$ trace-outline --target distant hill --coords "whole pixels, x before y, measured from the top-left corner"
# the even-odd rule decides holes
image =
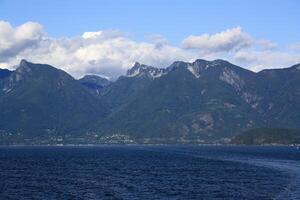
[[[116,87],[111,93],[107,93],[104,97],[106,100],[113,92],[120,91],[115,98],[118,99],[118,95],[129,89],[127,86],[125,90],[122,87],[133,80],[141,82],[133,87],[139,86],[135,92],[130,92],[130,99],[126,98],[126,103],[118,110],[103,120],[99,121],[98,130],[104,134],[110,133],[117,133],[128,134],[137,138],[163,138],[166,140],[172,138],[179,141],[187,139],[196,140],[200,138],[207,140],[225,137],[235,134],[238,130],[242,130],[248,127],[260,125],[262,119],[258,112],[252,106],[253,102],[247,102],[245,98],[251,98],[252,94],[248,94],[249,97],[243,96],[243,89],[246,92],[249,82],[249,88],[254,82],[255,73],[241,68],[222,60],[218,60],[211,62],[202,60],[198,60],[193,63],[180,62],[176,62],[164,70],[160,72],[160,76],[152,76],[153,68],[143,65],[141,70],[135,65],[135,73],[130,70],[130,76],[122,79],[124,83],[118,87],[120,79],[112,86]]]
[[[35,64],[22,60],[18,68],[7,77],[0,82],[0,87],[2,87],[0,91],[0,131],[4,131],[24,135],[28,138],[35,137],[43,137],[46,135],[59,136],[67,134],[82,133],[96,120],[104,116],[107,111],[105,107],[76,80],[64,71],[57,69],[49,65],[41,64]]]
[[[295,129],[300,129],[300,64],[288,68],[278,69],[269,69],[256,73],[220,59],[211,61],[199,59],[192,62],[177,61],[164,69],[137,63],[122,76],[115,81],[111,81],[95,75],[89,75],[77,80],[65,72],[49,65],[43,64],[37,64],[22,60],[15,71],[0,70],[0,143],[9,136],[11,142],[26,141],[31,144],[33,137],[35,143],[46,143],[50,140],[54,143],[58,140],[62,142],[69,143],[136,142],[143,143],[213,143],[226,141],[240,133],[257,127]]]
[[[11,76],[9,75],[13,72],[7,69],[0,69],[0,79],[7,78],[5,77]]]
[[[87,75],[82,78],[78,80],[81,84],[89,90],[93,95],[100,96],[104,92],[106,87],[108,87],[111,83],[110,81],[106,79],[99,76],[93,75]]]
[[[300,144],[300,130],[281,129],[271,128],[259,128],[255,129],[249,130],[245,132],[234,137],[232,141],[230,141],[234,144],[256,145],[269,144]]]

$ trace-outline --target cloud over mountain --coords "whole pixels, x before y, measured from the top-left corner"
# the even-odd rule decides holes
[[[23,50],[27,48],[31,48],[39,42],[41,41],[44,35],[43,28],[40,24],[32,22],[28,22],[16,27],[12,27],[10,23],[4,21],[0,21],[0,56],[1,60],[4,60],[15,56]]]
[[[246,48],[254,47],[262,49],[274,49],[277,45],[271,41],[265,40],[256,39],[252,37],[248,34],[243,31],[241,27],[235,27],[237,28],[228,29],[219,33],[213,34],[211,35],[207,34],[197,35],[193,35],[189,36],[182,41],[182,47],[186,49],[197,49],[203,52],[211,53],[222,52],[237,52],[243,49],[248,49]]]
[[[101,30],[93,32],[84,32],[81,36],[57,38],[54,38],[46,34],[41,24],[33,22],[27,22],[21,25],[14,27],[8,22],[4,21],[0,21],[0,67],[6,67],[11,68],[24,58],[33,62],[48,63],[64,70],[79,78],[85,74],[98,74],[114,78],[122,74],[137,61],[143,63],[158,67],[167,66],[176,60],[191,61],[197,58],[211,59],[222,58],[242,64],[250,69],[259,70],[263,67],[283,67],[288,66],[300,61],[300,52],[295,50],[291,55],[286,52],[282,52],[276,49],[276,44],[267,40],[254,38],[239,27],[230,29],[214,34],[191,35],[182,40],[182,44],[178,46],[171,44],[164,38],[156,33],[150,36],[144,41],[139,41],[135,40],[129,35],[117,30]]]
[[[226,30],[222,32],[211,35],[207,34],[197,35],[193,35],[189,36],[183,40],[182,45],[183,48],[190,49],[200,49],[203,51],[214,52],[233,51],[237,51],[241,49],[252,45],[253,41],[251,37],[247,34],[242,31],[240,27],[236,27],[236,28]]]

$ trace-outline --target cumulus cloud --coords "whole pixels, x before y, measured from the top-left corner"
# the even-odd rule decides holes
[[[234,62],[243,64],[242,66],[257,70],[268,67],[283,66],[288,66],[300,62],[299,51],[292,54],[281,52],[275,49],[277,45],[267,40],[255,39],[238,27],[231,29],[212,35],[205,34],[198,36],[190,36],[183,40],[182,46],[171,45],[166,39],[159,35],[155,35],[149,36],[147,41],[138,41],[134,40],[127,35],[117,30],[103,30],[92,32],[85,32],[81,35],[73,37],[57,38],[49,37],[44,31],[42,25],[32,22],[28,22],[14,28],[9,22],[0,21],[0,67],[4,67],[13,69],[19,62],[23,58],[33,62],[50,64],[64,70],[78,78],[86,74],[95,74],[115,78],[121,75],[137,61],[146,64],[159,67],[165,67],[177,60],[192,61],[198,58],[209,59],[227,59]]]
[[[43,28],[40,24],[32,22],[28,22],[14,28],[10,25],[10,23],[4,21],[0,21],[0,56],[1,60],[6,60],[7,58],[15,56],[23,50],[32,46],[36,45],[42,39],[44,35]]]
[[[70,73],[77,78],[87,74],[93,73],[114,78],[122,74],[137,61],[143,63],[160,67],[169,65],[175,60],[180,60],[191,61],[197,58],[196,54],[162,42],[162,40],[154,42],[138,42],[133,40],[126,35],[116,30],[107,30],[92,32],[84,32],[81,36],[66,38],[56,38],[46,37],[40,24],[30,22],[14,28],[7,22],[2,22],[2,26],[0,36],[1,51],[0,58],[0,66],[5,66],[9,67],[17,65],[19,61],[24,58],[32,62],[47,63],[64,70]]]
[[[255,42],[254,42],[257,46],[263,50],[271,50],[276,48],[277,46],[277,44],[273,42],[266,40],[255,40]]]
[[[99,32],[84,32],[82,36],[85,40],[86,39],[96,38],[102,35],[104,33],[101,31],[97,31]]]
[[[207,34],[197,35],[199,36],[192,35],[186,38],[182,41],[182,47],[188,49],[198,49],[203,51],[212,52],[234,51],[237,51],[241,49],[252,45],[253,44],[253,40],[252,39],[248,34],[244,33],[240,27],[236,27],[236,28],[229,29],[222,32],[211,35]]]
[[[121,37],[121,36],[125,37],[125,35],[119,31],[117,30],[106,30],[102,31],[90,32],[85,32],[82,34],[82,38],[89,40],[101,40],[114,38]]]
[[[207,34],[198,35],[193,35],[189,36],[182,41],[182,47],[186,49],[196,49],[202,52],[210,53],[225,52],[237,52],[243,49],[247,49],[251,47],[263,49],[264,50],[269,49],[273,49],[277,47],[277,44],[267,40],[260,39],[256,39],[252,37],[248,34],[242,31],[241,27],[235,27],[237,28],[228,29],[219,33],[211,35]]]
[[[283,68],[288,67],[295,64],[300,63],[300,54],[289,53],[285,52],[271,51],[265,50],[267,51],[252,51],[246,50],[248,51],[241,51],[236,53],[233,57],[233,61],[240,64],[249,66],[250,69],[254,71],[259,71],[266,68]]]
[[[162,36],[158,34],[154,34],[147,36],[147,38],[150,42],[155,44],[157,48],[158,47],[159,48],[164,46],[168,44],[169,44],[168,40]]]

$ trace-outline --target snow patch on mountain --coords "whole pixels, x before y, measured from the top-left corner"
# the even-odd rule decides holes
[[[247,103],[251,105],[251,107],[255,109],[259,106],[259,102],[261,99],[260,97],[254,94],[252,94],[248,92],[243,92],[241,96],[243,100]],[[269,108],[270,110],[270,105]]]
[[[166,69],[161,68],[157,68],[138,63],[135,63],[135,64],[132,68],[128,70],[126,76],[129,77],[135,77],[139,76],[139,77],[143,76],[147,76],[153,79],[158,78],[162,76],[167,73],[166,70]]]
[[[3,92],[7,94],[8,93],[13,89],[11,88],[10,88],[6,86],[2,89]]]
[[[126,76],[129,77],[134,77],[138,75],[139,75],[140,71],[139,67],[138,69],[135,70],[130,72],[129,74],[128,72]]]
[[[153,79],[158,78],[166,74],[166,72],[162,69],[157,70],[151,71],[149,72]]]
[[[207,65],[207,68],[217,66],[220,64],[217,62],[213,61],[212,63]]]
[[[212,116],[210,115],[212,114],[200,113],[197,116],[198,118],[203,124],[205,128],[205,130],[212,130],[214,126],[214,120]]]
[[[214,60],[209,63],[209,67],[220,66],[227,64],[228,62],[224,60],[218,59],[216,60]]]
[[[274,104],[275,103],[270,102],[272,103],[269,103],[268,108],[270,110],[273,108]]]
[[[201,77],[200,76],[200,75],[196,70],[193,65],[189,64],[187,67],[188,70],[197,78]]]
[[[243,87],[245,83],[244,82],[239,76],[237,73],[230,69],[226,67],[225,67],[223,71],[220,75],[219,78],[220,80],[225,82],[232,86],[237,90],[240,91]]]
[[[229,103],[225,102],[223,103],[224,107],[231,109],[235,107],[236,107],[236,105]]]

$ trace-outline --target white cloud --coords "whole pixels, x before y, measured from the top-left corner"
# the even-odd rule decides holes
[[[289,45],[289,49],[291,49],[293,51],[300,52],[300,42],[297,43]]]
[[[159,48],[169,44],[168,40],[162,36],[158,34],[153,34],[148,36],[147,35],[147,39],[152,43],[154,43],[157,48]]]
[[[29,22],[13,28],[9,22],[0,21],[0,67],[12,68],[19,63],[20,60],[24,58],[32,62],[43,63],[47,63],[64,70],[70,73],[77,78],[87,74],[97,74],[115,78],[123,73],[137,61],[146,64],[159,67],[165,67],[177,60],[192,61],[198,58],[209,59],[215,59],[220,58],[239,63],[254,70],[279,66],[284,67],[300,62],[300,55],[299,51],[290,54],[276,50],[276,44],[266,40],[259,40],[253,38],[239,28],[234,28],[212,35],[205,34],[198,36],[191,36],[183,40],[182,47],[169,44],[167,40],[159,35],[153,35],[149,37],[150,41],[146,42],[135,41],[127,35],[115,30],[102,30],[94,32],[85,32],[81,35],[76,37],[54,38],[49,37],[44,31],[42,25],[33,22]]]
[[[198,57],[195,53],[184,50],[179,47],[173,46],[160,42],[161,45],[157,45],[158,42],[153,43],[149,42],[138,42],[131,39],[127,36],[116,30],[108,30],[93,32],[84,32],[81,37],[61,38],[57,38],[45,37],[42,30],[42,26],[36,23],[26,23],[13,29],[8,22],[4,22],[5,27],[0,36],[3,46],[5,41],[10,41],[9,46],[4,49],[7,53],[7,49],[14,50],[15,54],[0,54],[0,65],[9,67],[17,65],[20,60],[24,58],[32,62],[47,63],[64,70],[79,78],[85,74],[92,73],[100,74],[105,76],[116,77],[122,74],[137,61],[143,63],[160,67],[169,65],[175,60],[183,60],[190,61]],[[10,39],[12,31],[15,34],[14,38]],[[35,41],[30,46],[28,41]],[[19,34],[20,30],[24,35]],[[8,31],[7,35],[4,31]],[[22,46],[21,50],[18,46]]]
[[[215,35],[203,34],[198,36],[192,35],[186,38],[182,41],[182,47],[188,49],[198,49],[205,52],[216,52],[233,51],[237,51],[241,49],[252,45],[253,43],[253,39],[247,34],[242,31],[240,27],[236,27],[236,28],[229,29],[219,33],[213,34]]]
[[[233,60],[238,63],[246,65],[252,70],[255,71],[259,71],[266,68],[282,68],[289,67],[295,64],[300,63],[300,54],[288,53],[284,52],[272,51],[241,51],[237,53],[233,56]]]
[[[35,45],[40,41],[41,41],[44,35],[43,29],[41,25],[37,23],[32,22],[28,22],[21,25],[15,28],[13,28],[10,24],[10,23],[4,21],[0,21],[0,58],[1,60],[5,60],[10,57],[16,56],[19,53],[25,49]]]
[[[276,48],[277,46],[277,44],[273,42],[266,40],[257,40],[256,39],[255,44],[263,50],[271,50]]]
[[[93,41],[98,40],[102,40],[116,38],[120,37],[124,37],[126,36],[119,31],[117,30],[103,30],[105,31],[88,32],[84,32],[81,37],[87,40]]]
[[[102,35],[104,33],[101,31],[97,31],[99,32],[84,32],[82,36],[85,40],[86,39],[96,38]]]

